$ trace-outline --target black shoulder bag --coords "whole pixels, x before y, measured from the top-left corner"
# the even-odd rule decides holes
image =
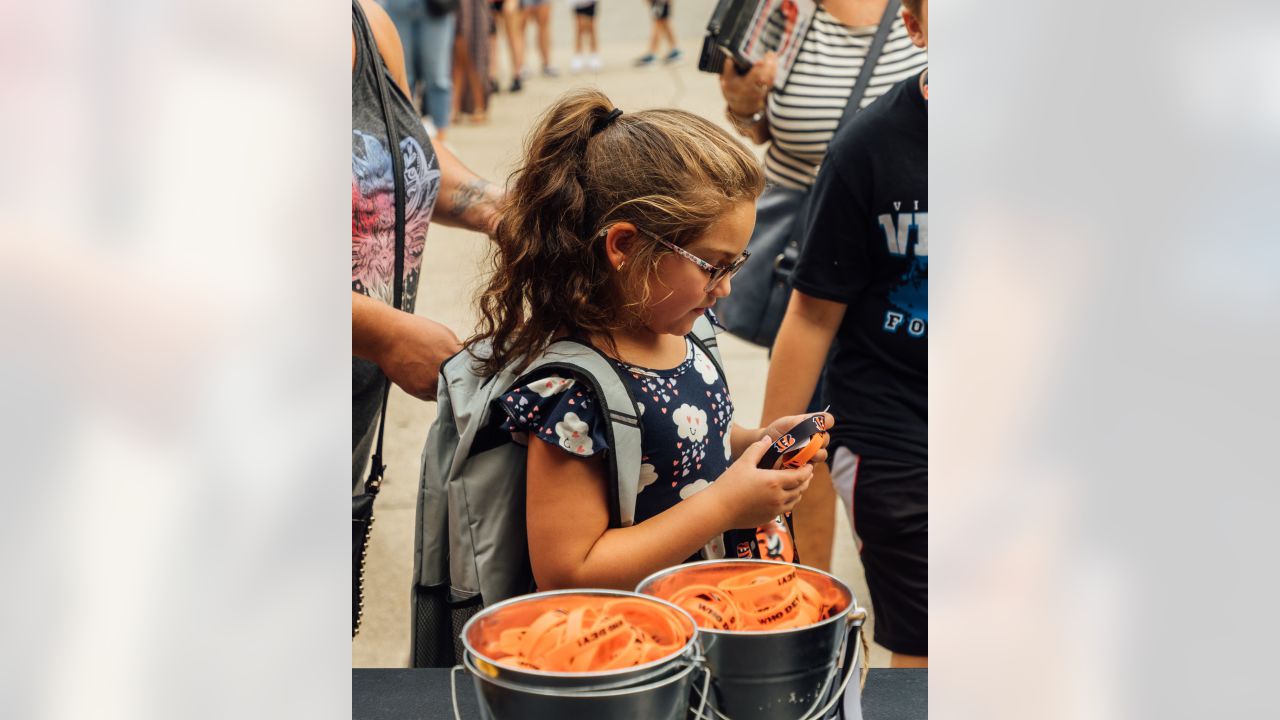
[[[363,612],[363,583],[373,517],[374,502],[381,486],[385,469],[382,454],[385,431],[387,404],[391,386],[390,380],[385,378],[379,421],[379,429],[368,477],[364,484],[363,492],[352,497],[353,535],[352,584],[353,638],[358,634]],[[402,302],[405,246],[405,190],[403,178],[403,159],[400,148],[400,137],[391,117],[389,99],[382,58],[362,11],[354,1],[353,8],[361,14],[366,46],[373,59],[382,112],[386,126],[392,164],[395,212],[395,253],[393,287],[393,306],[399,311]]]
[[[757,201],[756,225],[747,247],[752,256],[734,279],[732,293],[717,304],[715,312],[730,333],[754,344],[771,348],[781,324],[791,292],[791,276],[798,261],[809,207],[810,191],[774,185],[768,187]],[[832,138],[857,112],[900,7],[899,0],[889,1],[842,116]]]

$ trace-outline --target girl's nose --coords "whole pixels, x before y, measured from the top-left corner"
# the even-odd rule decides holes
[[[731,294],[731,276],[725,276],[712,288],[710,294],[714,297],[725,297]]]

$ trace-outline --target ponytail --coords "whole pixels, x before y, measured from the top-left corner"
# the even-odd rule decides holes
[[[754,200],[764,186],[758,162],[735,138],[700,117],[678,110],[656,110],[624,114],[600,91],[586,88],[566,95],[538,120],[528,139],[523,161],[512,175],[494,238],[490,279],[478,302],[480,329],[467,345],[490,338],[493,348],[482,369],[491,375],[517,358],[534,359],[560,331],[605,337],[639,317],[639,308],[626,304],[624,289],[643,283],[665,249],[655,243],[639,243],[623,274],[613,272],[598,233],[614,223],[625,221],[682,246],[702,233],[736,200]]]

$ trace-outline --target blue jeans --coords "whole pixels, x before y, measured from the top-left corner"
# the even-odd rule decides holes
[[[433,17],[424,9],[402,10],[389,3],[388,11],[399,34],[404,51],[407,79],[410,90],[416,93],[417,80],[421,77],[427,87],[424,114],[429,115],[437,129],[448,128],[452,110],[452,59],[456,26],[456,12],[440,17]]]

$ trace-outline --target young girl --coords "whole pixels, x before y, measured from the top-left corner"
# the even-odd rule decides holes
[[[599,91],[585,90],[566,96],[539,121],[514,180],[495,237],[494,274],[480,299],[481,331],[470,343],[490,338],[497,349],[484,368],[492,373],[522,357],[536,357],[555,338],[571,335],[588,340],[612,359],[635,399],[642,424],[642,470],[633,526],[610,529],[604,454],[608,449],[608,418],[597,415],[597,403],[586,383],[549,371],[501,398],[508,417],[503,427],[527,442],[527,527],[531,564],[538,589],[593,587],[631,589],[648,574],[689,560],[737,555],[720,541],[726,530],[755,528],[792,509],[808,486],[813,467],[766,471],[755,467],[773,439],[799,422],[804,416],[783,417],[766,428],[747,429],[733,424],[733,407],[724,378],[688,336],[696,320],[730,292],[730,277],[742,264],[764,178],[755,158],[728,134],[702,118],[676,109],[623,114]]]

